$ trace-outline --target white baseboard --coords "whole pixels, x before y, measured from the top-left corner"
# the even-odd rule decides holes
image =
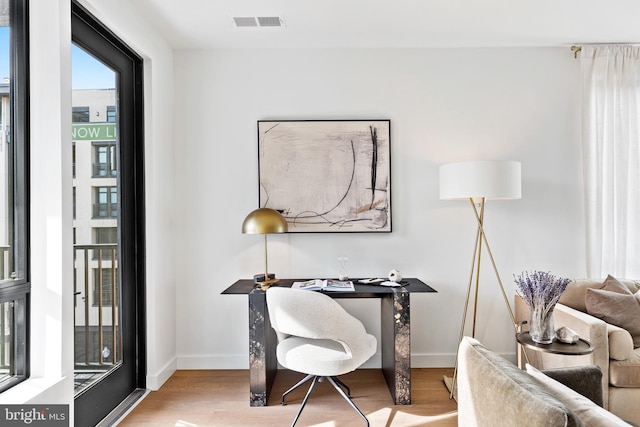
[[[236,356],[178,356],[177,361],[177,369],[187,370],[210,369],[218,369],[222,370],[227,369],[249,369],[248,355],[238,355]],[[366,368],[379,368],[381,365],[381,354],[376,354],[361,367]]]
[[[436,353],[431,354],[412,354],[411,359],[411,364],[412,368],[430,368],[449,367],[453,367],[454,365],[456,354],[442,353],[443,354]]]
[[[453,367],[455,363],[456,353],[443,353],[441,354],[412,354],[411,359],[412,368],[430,368]],[[502,357],[515,364],[516,360],[515,352],[513,353],[497,353]]]
[[[243,354],[241,355],[209,355],[205,356],[191,355],[183,355],[177,357],[177,368],[186,370],[209,369],[249,369],[248,354]]]
[[[244,355],[226,356],[178,356],[177,361],[177,369],[193,370],[200,369],[248,369],[248,355]],[[413,368],[429,368],[454,367],[456,353],[443,353],[441,354],[412,354],[411,359],[411,364]],[[381,364],[381,354],[377,352],[374,356],[362,365],[363,368],[380,368]],[[515,364],[515,353],[502,353],[501,356]]]
[[[175,372],[178,368],[178,363],[176,358],[174,358],[153,375],[148,374],[146,378],[146,389],[155,391],[159,389]]]

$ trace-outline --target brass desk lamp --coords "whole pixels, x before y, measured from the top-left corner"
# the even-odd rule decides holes
[[[268,288],[271,284],[278,281],[273,274],[269,277],[268,268],[267,241],[267,234],[284,233],[288,232],[288,225],[284,217],[275,210],[267,208],[259,208],[248,214],[243,223],[242,230],[242,234],[264,234],[265,271],[264,276],[260,275],[254,276],[254,281],[264,289]]]

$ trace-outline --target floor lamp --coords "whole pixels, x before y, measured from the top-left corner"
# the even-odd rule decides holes
[[[462,340],[466,324],[471,292],[475,280],[475,290],[473,302],[472,336],[475,337],[475,332],[479,285],[481,259],[483,250],[488,254],[500,289],[515,329],[517,330],[516,321],[503,285],[483,227],[485,210],[485,201],[491,199],[521,199],[521,163],[514,161],[471,161],[445,164],[440,166],[440,200],[468,200],[473,210],[477,224],[476,237],[460,333],[459,342]],[[454,397],[455,393],[457,374],[457,350],[453,377],[444,376],[444,381],[450,392],[450,398]]]

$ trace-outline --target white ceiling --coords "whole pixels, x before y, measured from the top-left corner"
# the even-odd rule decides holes
[[[569,46],[573,44],[604,43],[640,43],[640,0],[130,0],[159,30],[173,47],[180,49],[235,48],[354,47],[511,47],[534,46]],[[236,16],[282,16],[286,25],[282,28],[236,28],[231,19]]]

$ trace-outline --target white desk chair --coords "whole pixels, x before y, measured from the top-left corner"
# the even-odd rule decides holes
[[[321,379],[329,381],[334,387],[360,415],[369,427],[368,420],[351,399],[349,388],[336,377],[355,370],[370,358],[376,352],[377,342],[375,337],[367,333],[361,322],[349,314],[332,298],[319,292],[286,288],[272,287],[267,290],[266,297],[270,320],[278,338],[277,352],[277,361],[285,368],[308,375],[282,395],[282,406],[286,395],[309,380],[313,380],[291,426],[295,425],[316,383]]]

